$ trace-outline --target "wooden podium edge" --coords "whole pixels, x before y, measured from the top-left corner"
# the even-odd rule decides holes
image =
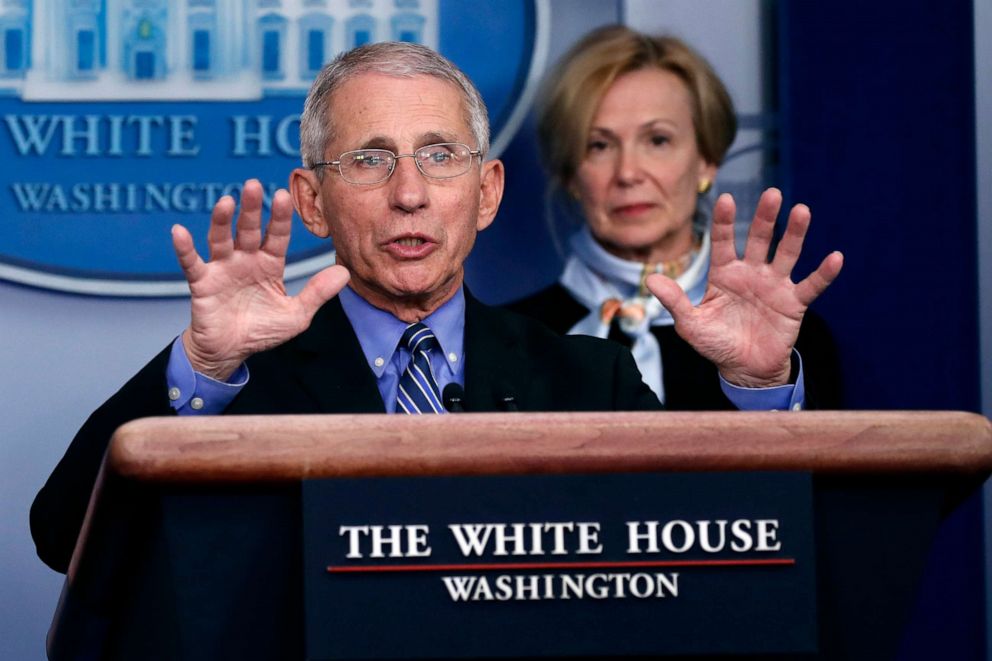
[[[693,412],[464,414],[441,416],[342,415],[186,417],[148,418],[131,422],[118,429],[108,451],[107,466],[113,473],[130,479],[172,482],[250,482],[342,477],[681,471],[805,471],[836,474],[897,473],[945,473],[971,475],[992,472],[992,423],[982,415],[957,411],[820,411],[812,412]]]

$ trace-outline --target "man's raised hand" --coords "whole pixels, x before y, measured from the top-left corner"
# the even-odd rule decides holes
[[[176,224],[172,229],[173,245],[191,292],[191,322],[182,335],[185,349],[194,370],[223,381],[249,356],[283,343],[307,328],[318,308],[340,291],[349,280],[348,270],[341,266],[332,266],[314,275],[296,297],[287,295],[284,283],[285,258],[289,243],[293,208],[289,193],[280,189],[273,195],[270,221],[263,237],[261,221],[263,198],[261,182],[253,179],[245,182],[241,196],[241,207],[232,237],[232,225],[236,204],[230,196],[223,196],[214,206],[208,235],[209,261],[205,262],[196,251],[192,237],[186,228]]]
[[[807,308],[840,273],[844,257],[838,252],[830,253],[812,274],[798,283],[792,283],[791,272],[799,257],[811,217],[808,207],[800,204],[792,208],[785,233],[778,245],[772,262],[767,259],[777,216],[782,204],[781,192],[769,188],[761,196],[750,227],[744,257],[738,260],[734,245],[735,202],[729,194],[721,195],[715,205],[713,215],[711,260],[706,294],[698,306],[693,307],[686,295],[674,281],[660,274],[649,276],[647,286],[674,317],[676,331],[699,353],[714,363],[727,381],[744,387],[768,387],[788,383],[791,351],[797,339],[801,322]]]

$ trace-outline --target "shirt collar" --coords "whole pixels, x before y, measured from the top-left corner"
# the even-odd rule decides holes
[[[352,325],[369,366],[377,378],[381,377],[386,368],[391,362],[403,333],[409,324],[396,318],[390,313],[375,307],[369,303],[348,286],[337,294],[345,313]],[[460,286],[455,295],[422,321],[435,335],[441,347],[444,358],[454,373],[458,373],[463,357],[465,303],[464,288]]]

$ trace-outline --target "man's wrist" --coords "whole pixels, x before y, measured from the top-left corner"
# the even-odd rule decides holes
[[[755,376],[743,370],[719,370],[720,376],[728,383],[736,387],[753,389],[764,388],[771,388],[788,385],[795,382],[791,357],[786,362],[783,367],[771,376]]]
[[[222,361],[213,361],[203,358],[196,349],[196,345],[192,340],[192,329],[186,328],[182,335],[182,343],[187,358],[194,371],[220,382],[226,382],[238,369],[244,363],[244,359],[240,357]]]
[[[788,384],[764,388],[744,388],[733,385],[720,376],[721,389],[730,402],[740,410],[764,411],[775,410],[783,410],[800,411],[806,408],[804,378],[802,360],[801,355],[793,348],[790,360],[791,370]]]
[[[222,413],[247,383],[249,378],[247,366],[243,362],[227,381],[221,381],[195,371],[189,360],[183,344],[183,338],[181,334],[173,344],[166,372],[166,378],[170,406],[180,415],[208,415]]]

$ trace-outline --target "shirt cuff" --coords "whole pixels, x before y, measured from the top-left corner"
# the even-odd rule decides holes
[[[767,388],[746,388],[733,385],[720,376],[720,382],[721,388],[726,397],[741,411],[773,411],[784,410],[799,411],[805,409],[805,392],[802,360],[799,352],[793,349],[794,366],[798,364],[795,383]]]
[[[189,361],[180,334],[173,343],[166,371],[166,376],[170,405],[180,416],[189,415],[214,415],[222,412],[248,382],[249,374],[246,364],[242,363],[226,382],[220,381],[195,371]]]

